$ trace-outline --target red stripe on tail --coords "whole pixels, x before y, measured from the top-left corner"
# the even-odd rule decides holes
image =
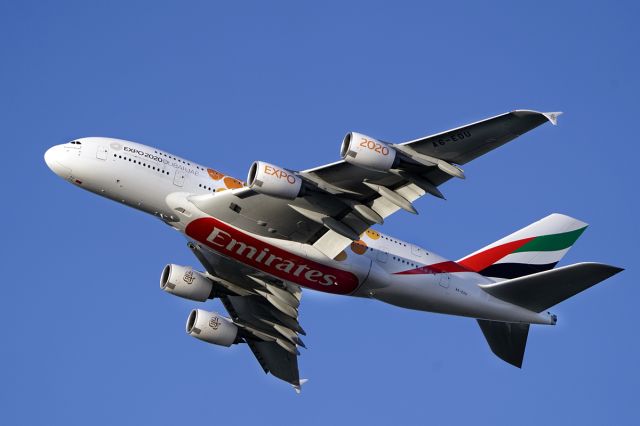
[[[475,254],[460,261],[458,263],[466,268],[477,272],[481,271],[506,256],[510,254],[535,238],[536,237],[530,237],[496,246],[479,253]]]

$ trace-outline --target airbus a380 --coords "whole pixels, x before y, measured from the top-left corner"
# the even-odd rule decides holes
[[[196,308],[187,316],[186,333],[205,342],[224,346],[246,343],[264,370],[301,390],[297,358],[305,332],[297,320],[303,289],[374,299],[405,308],[476,318],[492,351],[506,362],[521,368],[530,324],[555,325],[556,317],[547,309],[619,272],[623,269],[599,263],[581,263],[554,268],[588,225],[563,214],[553,214],[454,262],[423,248],[371,229],[399,210],[417,213],[414,202],[425,194],[444,199],[439,187],[452,178],[464,178],[463,165],[548,121],[555,125],[559,114],[517,110],[447,131],[400,144],[384,142],[356,132],[347,133],[340,148],[341,161],[299,172],[258,160],[251,165],[246,183],[217,171],[158,149],[125,140],[100,137],[83,138],[50,148],[44,155],[47,166],[56,174],[76,186],[153,215],[184,235],[204,271],[171,263],[162,270],[159,287],[173,295],[199,302],[219,297],[230,317]]]

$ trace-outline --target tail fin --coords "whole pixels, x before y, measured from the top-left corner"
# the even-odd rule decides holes
[[[459,264],[484,276],[499,279],[511,279],[552,269],[561,259],[584,231],[588,225],[583,222],[565,215],[554,213],[467,256],[459,260]]]

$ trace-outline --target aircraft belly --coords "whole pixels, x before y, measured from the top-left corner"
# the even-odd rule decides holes
[[[449,289],[439,285],[440,276],[432,274],[417,277],[413,276],[400,276],[388,274],[389,281],[383,286],[375,285],[373,279],[367,282],[367,288],[365,289],[370,297],[395,305],[410,309],[434,312],[448,311],[452,302],[449,296]]]
[[[549,324],[548,315],[539,314],[497,299],[488,294],[473,283],[472,277],[457,277],[463,274],[424,274],[426,275],[402,276],[392,276],[394,280],[388,286],[369,290],[369,297],[377,299],[386,303],[409,309],[499,321]],[[450,275],[448,286],[442,286],[443,275]]]

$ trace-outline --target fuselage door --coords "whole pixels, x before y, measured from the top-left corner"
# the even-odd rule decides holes
[[[184,184],[184,182],[186,174],[185,172],[179,169],[176,169],[173,182],[175,186],[182,187]]]
[[[440,286],[445,287],[443,288],[448,288],[450,284],[450,274],[448,273],[441,273],[439,282]]]
[[[96,156],[96,158],[102,160],[106,160],[107,158],[108,153],[108,149],[104,146],[98,146]]]
[[[412,254],[420,257],[424,255],[424,250],[420,247],[412,244],[411,247]]]

